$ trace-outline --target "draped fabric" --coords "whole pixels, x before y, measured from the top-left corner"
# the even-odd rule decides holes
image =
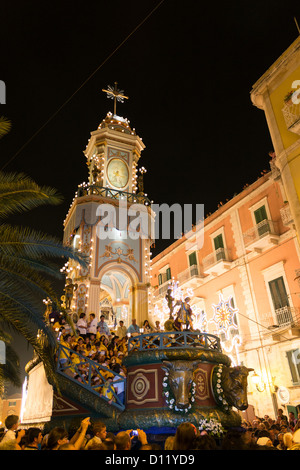
[[[53,387],[48,383],[43,365],[44,364],[40,363],[29,372],[27,395],[25,403],[25,406],[22,423],[31,423],[45,421],[49,421],[52,415],[53,395]]]

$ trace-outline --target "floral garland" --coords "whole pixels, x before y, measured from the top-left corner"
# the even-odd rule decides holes
[[[222,380],[222,374],[223,364],[219,364],[216,375],[217,378],[216,383],[215,391],[217,395],[216,397],[218,400],[220,405],[227,411],[229,410],[229,406],[224,394],[224,391],[221,384]]]
[[[206,419],[202,419],[199,423],[199,428],[200,432],[205,431],[210,434],[216,437],[221,437],[224,433],[224,429],[221,423],[214,419],[210,419],[209,421]]]
[[[181,413],[187,413],[192,410],[191,409],[195,401],[196,385],[194,381],[192,382],[189,397],[189,402],[190,402],[187,408],[182,409],[177,407],[173,393],[169,384],[169,374],[167,371],[163,380],[163,396],[165,397],[166,405],[167,403],[169,409]]]

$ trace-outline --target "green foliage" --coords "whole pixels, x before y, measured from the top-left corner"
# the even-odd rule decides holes
[[[5,220],[9,215],[24,212],[47,204],[54,205],[59,204],[62,200],[61,196],[52,188],[38,186],[33,180],[24,174],[6,173],[0,172],[0,338],[6,343],[6,365],[0,365],[0,388],[2,388],[5,380],[16,385],[20,386],[19,370],[19,360],[11,345],[10,331],[16,332],[23,336],[33,348],[36,355],[43,361],[47,375],[55,382],[54,365],[54,355],[56,347],[56,340],[51,330],[44,322],[44,308],[42,300],[49,297],[56,305],[60,305],[59,299],[52,285],[53,277],[62,277],[60,270],[64,259],[73,259],[85,267],[87,262],[80,253],[69,247],[63,245],[61,241],[42,232],[28,228],[8,225]],[[42,334],[37,339],[37,330]]]

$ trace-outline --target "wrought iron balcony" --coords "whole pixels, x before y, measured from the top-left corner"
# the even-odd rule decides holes
[[[200,271],[200,267],[197,264],[190,266],[185,270],[179,273],[177,277],[177,279],[180,285],[187,284],[187,283],[195,285],[199,280],[203,278],[203,277]]]
[[[202,259],[202,262],[204,273],[209,274],[220,274],[224,272],[230,268],[232,262],[231,258],[230,251],[224,248],[218,248],[214,252]]]
[[[300,308],[296,307],[285,306],[274,310],[274,313],[269,313],[262,315],[261,320],[262,324],[273,333],[275,333],[280,330],[288,328],[294,328],[300,331]]]
[[[294,100],[294,103],[292,99],[287,103],[286,103],[282,109],[283,116],[288,130],[299,135],[300,135],[300,103],[296,104],[298,100],[298,99]],[[299,94],[298,97],[299,99]]]
[[[245,247],[260,251],[273,245],[278,243],[280,236],[278,227],[278,223],[271,220],[265,219],[250,229],[243,233],[243,236]]]
[[[91,184],[85,184],[83,185],[79,185],[77,192],[77,197],[82,197],[88,195],[96,195],[117,200],[122,198],[126,199],[129,203],[136,203],[148,205],[152,205],[150,199],[146,196],[142,194],[136,194],[105,187],[99,185]]]
[[[171,285],[172,280],[167,280],[167,281],[161,284],[154,290],[153,295],[157,298],[165,295],[168,289]]]

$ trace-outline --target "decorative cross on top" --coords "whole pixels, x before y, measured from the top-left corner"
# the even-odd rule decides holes
[[[128,97],[124,95],[124,91],[117,88],[117,82],[115,82],[114,87],[113,89],[109,84],[106,91],[106,89],[102,89],[103,92],[107,93],[107,97],[113,99],[114,101],[114,115],[116,115],[116,102],[118,101],[122,103],[124,102],[124,99],[128,99]]]

